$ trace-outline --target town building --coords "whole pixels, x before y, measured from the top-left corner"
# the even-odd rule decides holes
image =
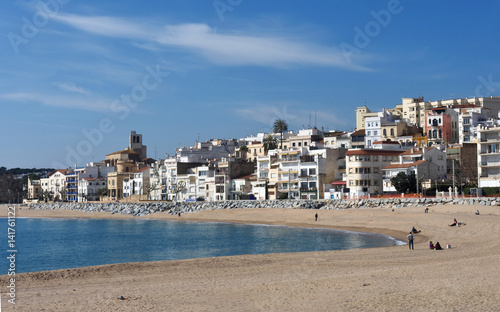
[[[100,200],[100,196],[106,193],[102,190],[107,190],[107,178],[103,177],[90,177],[86,178],[78,179],[78,196],[77,201],[79,202],[96,201]]]
[[[446,178],[446,152],[434,147],[428,148],[413,148],[400,154],[398,160],[382,168],[383,176],[383,190],[385,193],[396,192],[396,190],[392,184],[391,179],[396,176],[401,172],[405,173],[407,175],[415,174],[415,178],[419,185],[425,180],[432,180],[430,181],[442,180]],[[419,189],[420,193],[423,190]]]
[[[346,186],[349,190],[349,195],[351,198],[355,198],[359,196],[364,196],[383,193],[383,175],[382,168],[383,168],[398,160],[400,154],[404,152],[403,150],[395,149],[349,149],[346,154],[346,169],[347,173],[346,182]]]
[[[446,107],[437,107],[426,111],[426,117],[425,132],[427,135],[429,145],[445,145],[458,143],[459,140],[458,135],[458,113],[453,109]]]
[[[477,150],[478,172],[478,188],[489,187],[500,187],[500,122],[497,120],[489,120],[486,125],[480,125],[478,131]]]
[[[66,179],[67,169],[57,169],[49,174],[47,181],[46,179],[47,185],[47,190],[49,199],[57,201],[62,201],[66,199]]]
[[[33,180],[30,178],[28,178],[28,199],[39,199],[37,198],[41,197],[42,193],[41,181],[39,180]]]

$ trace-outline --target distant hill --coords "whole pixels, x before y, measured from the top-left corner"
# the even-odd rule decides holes
[[[16,168],[6,169],[8,168],[2,166],[1,168],[0,166],[0,175],[3,174],[21,175],[25,174],[36,173],[40,173],[53,171],[55,169],[49,168],[22,168]]]
[[[50,168],[16,168],[8,169],[5,167],[0,167],[0,203],[17,202],[21,202],[26,195],[27,189],[27,185],[28,177],[31,177],[33,179],[38,179],[45,176],[50,172],[54,170]]]

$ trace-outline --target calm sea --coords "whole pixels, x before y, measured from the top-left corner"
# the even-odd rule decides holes
[[[388,236],[326,229],[311,229],[276,226],[249,225],[222,223],[190,222],[161,220],[71,219],[49,218],[16,218],[16,273],[72,268],[105,264],[133,262],[185,259],[236,255],[332,250],[378,247],[398,245],[400,243]],[[0,274],[6,274],[9,264],[6,259],[8,247],[7,231],[3,231],[4,237]],[[7,229],[7,218],[0,218],[1,228]]]

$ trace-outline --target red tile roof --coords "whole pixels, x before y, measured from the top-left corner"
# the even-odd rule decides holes
[[[141,172],[151,168],[152,167],[145,167],[143,168],[138,170],[133,173],[136,173]]]
[[[50,173],[49,173],[48,177],[49,175],[49,177],[57,172],[59,172],[63,174],[64,175],[66,175],[68,171],[67,169],[56,169]]]
[[[118,154],[138,154],[138,153],[132,150],[125,149],[125,150],[114,152],[107,155],[106,156]]]

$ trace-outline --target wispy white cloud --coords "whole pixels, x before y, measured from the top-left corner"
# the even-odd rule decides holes
[[[337,48],[325,46],[297,39],[292,36],[284,36],[260,34],[255,35],[241,34],[222,34],[205,24],[197,23],[170,25],[157,27],[143,23],[136,23],[123,19],[105,16],[85,16],[69,14],[59,14],[53,18],[58,21],[86,32],[102,36],[132,39],[140,42],[130,43],[137,47],[148,49],[152,49],[154,44],[186,50],[194,54],[202,56],[209,61],[217,65],[240,66],[251,65],[277,67],[282,67],[292,65],[305,65],[339,67],[354,70],[368,70],[362,65],[347,61],[341,51]]]
[[[55,85],[60,89],[64,91],[68,91],[70,92],[83,94],[88,95],[91,93],[87,91],[81,87],[77,87],[74,83],[60,83]]]
[[[52,18],[55,20],[67,24],[81,30],[99,35],[111,37],[140,38],[146,38],[150,36],[150,32],[146,29],[144,25],[133,23],[123,19],[105,16],[83,16],[59,13]]]
[[[36,103],[48,106],[72,109],[80,109],[94,111],[107,112],[111,110],[112,101],[103,98],[84,96],[70,96],[50,95],[38,93],[9,93],[5,94],[1,94],[0,99],[19,102],[30,103]]]

